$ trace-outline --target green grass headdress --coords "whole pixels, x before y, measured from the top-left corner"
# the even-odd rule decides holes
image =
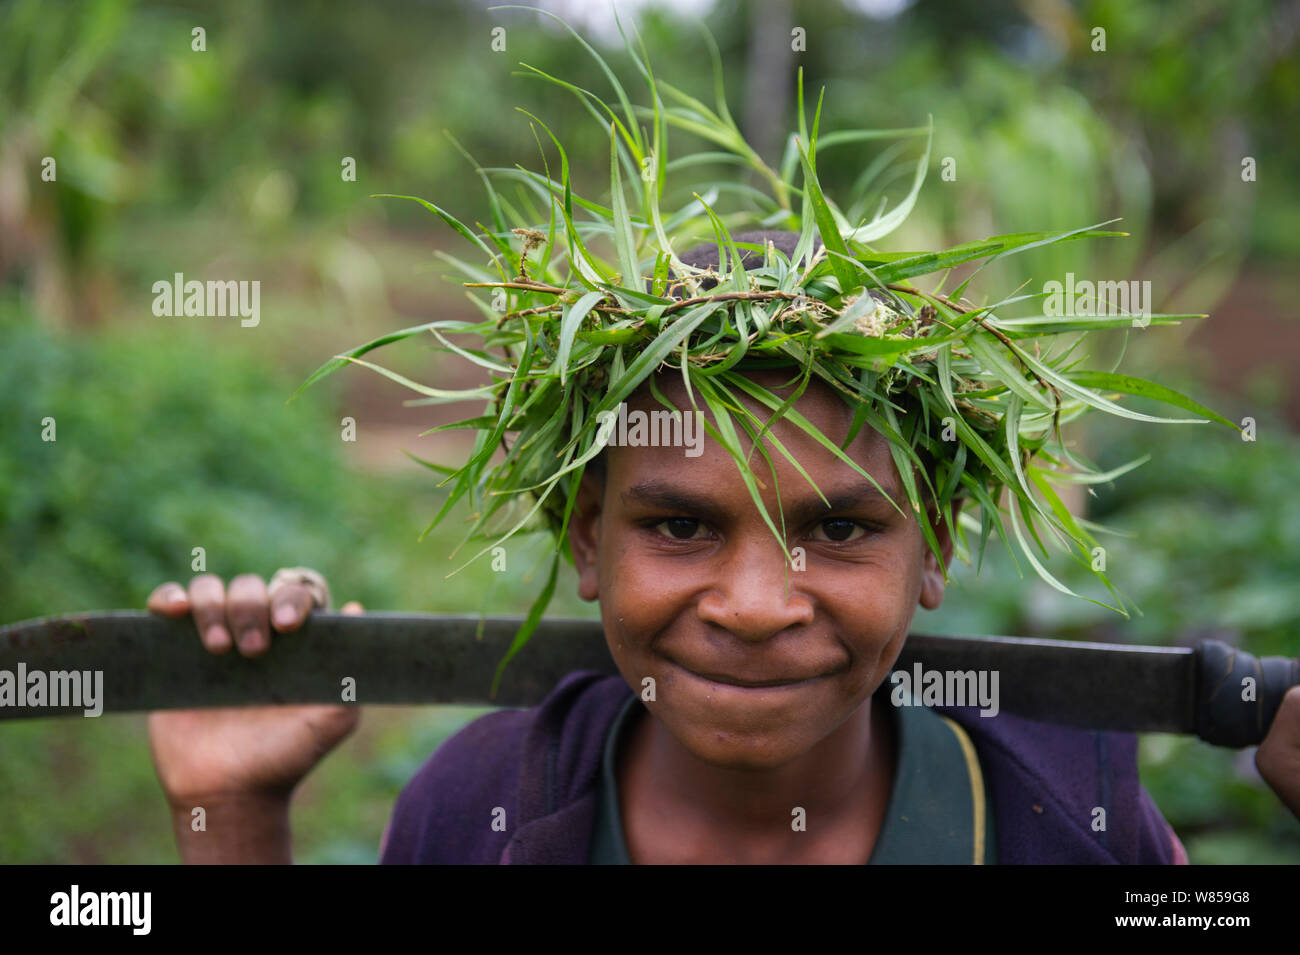
[[[525,65],[530,72],[572,93],[610,136],[609,191],[599,201],[578,196],[570,179],[570,160],[558,136],[531,113],[542,148],[541,170],[476,168],[486,188],[491,223],[472,230],[441,207],[418,198],[478,251],[476,263],[442,255],[461,270],[480,321],[439,320],[387,334],[325,363],[307,384],[351,362],[381,373],[422,395],[409,404],[484,400],[483,414],[444,427],[473,431],[473,453],[458,469],[430,464],[450,490],[430,529],[466,500],[474,518],[467,539],[487,543],[479,555],[523,529],[550,530],[556,537],[549,577],[509,655],[523,646],[550,600],[580,477],[609,441],[608,414],[662,369],[680,375],[711,437],[727,450],[773,533],[786,544],[758,494],[764,471],[741,448],[742,429],[770,468],[767,445],[790,457],[767,429],[781,417],[799,427],[875,484],[863,469],[792,407],[813,375],[840,393],[854,407],[853,432],[870,426],[888,439],[912,512],[936,502],[964,560],[971,559],[965,528],[977,533],[980,558],[993,530],[1052,587],[1077,597],[1044,566],[1051,542],[1101,580],[1126,616],[1125,599],[1092,560],[1095,526],[1070,513],[1053,485],[1107,482],[1140,462],[1102,474],[1062,439],[1064,426],[1089,410],[1152,422],[1232,422],[1175,391],[1143,379],[1085,367],[1077,345],[1100,328],[1174,323],[1191,315],[1113,315],[1000,317],[1011,306],[1043,297],[1019,293],[977,306],[965,294],[983,266],[1035,247],[1082,238],[1123,235],[1098,225],[1061,232],[1000,235],[935,252],[884,251],[876,245],[907,219],[924,181],[930,156],[931,128],[819,132],[821,100],[808,126],[800,74],[797,133],[790,133],[780,169],[771,169],[743,139],[726,106],[717,52],[713,45],[716,97],[713,109],[653,74],[641,42],[626,47],[648,90],[649,106],[636,106],[600,54],[578,37],[615,89],[617,104]],[[880,138],[923,143],[905,199],[891,208],[869,209],[865,195],[842,207],[824,193],[816,172],[819,151]],[[492,380],[478,388],[450,391],[420,384],[361,358],[378,347],[418,335],[484,369]],[[734,239],[728,221],[798,233],[792,253]],[[784,400],[742,373],[756,365],[789,366],[796,389]],[[682,186],[692,171],[720,162],[754,175],[762,190],[736,179]],[[718,269],[702,271],[681,261],[681,252],[703,239],[718,245]],[[669,128],[691,132],[716,149],[669,159]],[[1155,399],[1200,417],[1157,417],[1123,406],[1121,395]],[[733,217],[714,210],[723,193],[738,194],[756,211]],[[943,292],[951,269],[980,259],[984,263],[956,287]],[[972,502],[954,528],[950,504],[959,496]],[[771,410],[770,418],[755,417],[742,395]],[[476,346],[453,344],[450,334],[479,336]],[[928,520],[920,521],[930,547],[940,547]],[[679,208],[664,207],[667,195],[689,196]],[[496,183],[513,185],[512,199]]]

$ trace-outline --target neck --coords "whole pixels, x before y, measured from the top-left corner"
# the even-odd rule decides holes
[[[659,827],[629,826],[629,850],[635,861],[658,861],[663,855],[685,855],[697,861],[781,862],[804,861],[834,849],[863,857],[842,860],[865,862],[881,826],[892,786],[895,757],[894,725],[888,707],[871,697],[847,721],[797,759],[774,769],[734,769],[705,763],[680,744],[659,721],[646,714],[633,730],[620,774],[625,806],[662,822]],[[795,808],[803,809],[804,828],[795,827]]]

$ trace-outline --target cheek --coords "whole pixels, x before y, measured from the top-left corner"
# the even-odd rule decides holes
[[[850,648],[855,658],[854,665],[846,690],[856,698],[864,698],[872,693],[886,676],[901,650],[910,629],[920,594],[921,578],[918,564],[912,565],[905,560],[894,557],[823,573],[825,584],[820,590],[821,610],[831,619],[831,624]]]
[[[617,539],[603,540],[600,548],[599,579],[599,597],[603,622],[611,650],[620,667],[647,651],[650,641],[688,607],[694,593],[693,582],[697,578],[664,560],[649,554],[636,542],[636,532],[621,531]]]
[[[658,605],[674,604],[691,597],[697,592],[704,566],[680,555],[666,554],[654,547],[643,528],[625,527],[601,542],[599,574],[602,601],[608,596],[613,601],[652,608]]]
[[[875,632],[892,631],[909,623],[920,595],[922,582],[922,563],[911,546],[885,549],[854,563],[828,562],[816,564],[809,562],[809,572],[815,575],[815,590],[829,611],[837,616],[858,620],[859,627],[847,630],[853,632],[867,622]]]

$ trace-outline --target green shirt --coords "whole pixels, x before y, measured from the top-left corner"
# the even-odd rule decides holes
[[[890,707],[895,711],[899,745],[896,771],[885,817],[868,864],[996,864],[996,850],[991,809],[974,747],[964,730],[953,721],[923,706]],[[633,694],[617,715],[606,741],[597,799],[597,816],[589,858],[590,864],[630,864],[621,818],[615,770],[617,755],[639,699]]]

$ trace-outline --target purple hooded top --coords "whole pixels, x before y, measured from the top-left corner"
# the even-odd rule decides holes
[[[585,864],[592,841],[604,744],[616,716],[633,691],[621,677],[578,671],[568,674],[538,707],[495,711],[476,720],[443,743],[400,794],[384,838],[380,861],[387,864]],[[1187,861],[1179,842],[1138,780],[1135,735],[1074,729],[1024,719],[1005,713],[983,718],[974,707],[933,707],[959,724],[973,740],[993,810],[999,864],[1162,864]],[[1105,810],[1105,829],[1094,831],[1091,825],[1097,806]]]

